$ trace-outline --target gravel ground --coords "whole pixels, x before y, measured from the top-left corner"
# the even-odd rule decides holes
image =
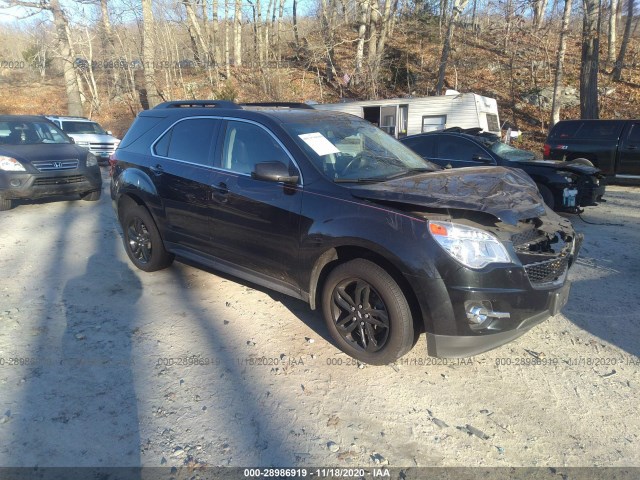
[[[4,279],[0,287],[0,466],[394,466],[441,466],[640,466],[640,419],[637,413],[640,383],[640,313],[638,297],[640,272],[640,187],[609,187],[606,203],[570,219],[586,238],[580,259],[570,273],[573,284],[570,301],[561,313],[510,344],[471,359],[445,361],[427,357],[424,336],[405,358],[393,366],[373,367],[356,363],[331,345],[319,314],[312,312],[301,302],[179,262],[165,271],[148,274],[133,269],[124,252],[106,189],[100,202],[61,201],[24,204],[0,215],[0,269]]]

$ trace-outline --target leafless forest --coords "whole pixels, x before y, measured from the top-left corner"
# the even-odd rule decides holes
[[[102,120],[118,133],[124,131],[137,111],[167,100],[182,98],[212,98],[242,101],[336,101],[340,98],[376,98],[441,94],[447,88],[484,94],[498,98],[502,120],[539,135],[555,120],[568,117],[607,118],[640,116],[640,48],[636,0],[441,0],[145,0],[0,0],[3,24],[0,33],[0,81],[3,85],[0,113],[52,113],[91,116]]]

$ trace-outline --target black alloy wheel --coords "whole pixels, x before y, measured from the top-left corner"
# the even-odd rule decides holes
[[[414,327],[410,309],[402,291],[392,276],[375,263],[362,259],[355,259],[338,266],[330,273],[324,285],[322,302],[325,321],[331,335],[339,348],[352,357],[369,364],[380,365],[391,363],[409,351],[414,343]]]
[[[130,259],[136,267],[144,271],[150,272],[159,270],[165,268],[171,264],[174,257],[165,250],[163,243],[157,228],[151,216],[145,207],[138,205],[126,209],[122,222],[124,237],[125,249]]]

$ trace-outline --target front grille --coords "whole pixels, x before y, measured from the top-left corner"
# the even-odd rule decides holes
[[[43,186],[60,185],[82,183],[87,179],[82,175],[75,175],[71,176],[47,177],[37,178],[34,182],[34,186]]]
[[[569,256],[565,255],[551,260],[528,264],[524,266],[527,275],[531,283],[534,285],[550,284],[562,279],[568,268]]]
[[[68,170],[72,170],[78,168],[79,163],[79,159],[66,159],[62,160],[33,161],[32,165],[41,172],[53,171]]]
[[[93,151],[106,152],[111,153],[115,152],[116,148],[115,144],[111,143],[90,143],[90,150]]]
[[[512,242],[515,247],[522,245],[533,243],[543,237],[543,234],[539,231],[535,229],[531,229],[526,231],[515,234],[511,237]]]

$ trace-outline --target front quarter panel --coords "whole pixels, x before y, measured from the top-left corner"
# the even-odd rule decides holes
[[[138,159],[130,159],[130,163],[125,160],[120,160],[114,168],[111,183],[111,195],[115,210],[118,215],[120,214],[118,207],[123,196],[129,196],[144,204],[150,211],[157,222],[160,219],[164,218],[162,204],[155,184],[150,176],[140,164],[145,160],[142,158]],[[139,155],[132,154],[137,157]]]

